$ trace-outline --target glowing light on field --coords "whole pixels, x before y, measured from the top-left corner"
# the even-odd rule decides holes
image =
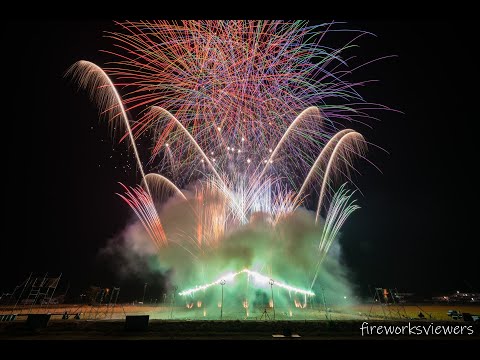
[[[243,273],[245,273],[249,276],[253,278],[257,283],[264,285],[268,285],[271,278],[254,271],[248,269],[244,269],[240,271],[235,273],[229,273],[221,277],[213,282],[202,285],[196,286],[194,288],[188,289],[179,293],[179,295],[184,296],[192,295],[199,291],[208,289],[213,286],[218,285],[224,280],[228,283],[233,281],[234,278]],[[315,293],[313,291],[300,289],[279,281],[275,280],[273,285],[284,289],[290,292],[301,294],[307,296],[315,296]]]

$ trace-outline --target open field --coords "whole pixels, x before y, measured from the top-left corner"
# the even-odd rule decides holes
[[[272,334],[297,333],[301,338],[287,338],[292,340],[311,339],[413,339],[479,339],[480,331],[480,323],[466,322],[462,320],[453,320],[446,314],[451,308],[465,313],[480,314],[480,306],[458,305],[429,305],[421,304],[420,308],[414,305],[388,309],[367,304],[350,307],[330,307],[327,316],[323,309],[292,309],[292,317],[283,309],[277,309],[274,322],[272,309],[266,310],[269,317],[266,322],[260,311],[253,311],[246,322],[243,318],[232,320],[237,316],[245,317],[245,313],[225,310],[223,319],[219,320],[219,311],[204,317],[202,308],[192,309],[176,307],[118,305],[114,308],[58,305],[51,306],[47,309],[39,307],[19,309],[15,309],[17,316],[15,321],[0,321],[0,339],[157,339],[161,340],[180,339],[192,339],[199,340],[208,339],[277,340],[282,338],[273,338]],[[370,325],[397,326],[436,326],[471,326],[473,334],[408,336],[404,334],[383,336],[376,335],[362,336],[361,327],[365,321]],[[125,330],[125,315],[145,315],[150,315],[149,329],[139,332],[129,332]],[[26,321],[28,313],[49,313],[53,316],[45,329],[35,329],[28,327]],[[426,319],[420,320],[416,317],[420,311],[426,315]],[[4,314],[13,309],[2,307],[0,314]],[[61,319],[66,311],[69,315],[69,319]],[[80,314],[80,319],[73,318],[76,313]],[[384,313],[390,317],[383,319]]]
[[[456,304],[426,304],[398,306],[394,305],[383,306],[379,305],[362,304],[349,306],[331,306],[326,309],[322,306],[302,308],[290,308],[276,307],[275,312],[275,320],[366,320],[417,319],[420,312],[429,320],[451,321],[452,320],[447,314],[448,310],[456,310],[463,313],[480,314],[480,305]],[[156,306],[144,305],[118,304],[114,307],[104,305],[98,306],[76,305],[63,305],[35,306],[19,306],[15,308],[11,306],[0,307],[0,314],[17,314],[17,320],[20,320],[30,313],[52,313],[52,320],[61,319],[65,311],[72,319],[75,314],[80,314],[80,318],[86,320],[103,320],[124,319],[126,315],[149,315],[150,319],[167,320],[220,320],[220,308],[194,307],[190,309],[178,306],[174,307],[161,305]],[[249,309],[247,317],[247,311],[241,307],[233,308],[224,306],[222,320],[273,320],[273,308],[267,308],[264,315],[264,308]]]

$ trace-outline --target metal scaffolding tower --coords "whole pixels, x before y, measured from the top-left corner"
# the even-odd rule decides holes
[[[380,305],[383,315],[383,319],[391,319],[408,318],[406,311],[404,306],[397,301],[395,297],[397,290],[395,289],[380,288],[376,287],[371,308],[368,317],[370,317],[374,305]]]
[[[40,305],[40,307],[46,309],[53,303],[52,299],[59,284],[62,274],[53,277],[47,273],[43,275],[35,275],[34,273],[30,273],[29,277],[21,284],[16,287],[13,294],[14,298],[16,292],[21,289],[20,293],[16,299],[15,305],[12,310],[12,314],[21,305],[29,306],[29,312],[31,312],[34,305]],[[25,308],[23,306],[19,309]]]

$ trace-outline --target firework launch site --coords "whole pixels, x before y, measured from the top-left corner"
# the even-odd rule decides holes
[[[420,326],[426,329],[430,326],[452,327],[457,332],[445,333],[414,333],[415,337],[441,340],[450,339],[478,339],[480,326],[478,322],[451,319],[447,314],[452,306],[423,304],[421,309],[430,314],[425,318],[418,318],[419,309],[415,306],[407,306],[403,309],[390,309],[395,312],[404,311],[413,318],[383,318],[383,311],[377,307],[372,310],[369,304],[349,308],[333,307],[327,313],[317,309],[304,309],[290,317],[289,313],[278,309],[275,321],[270,308],[267,319],[261,310],[249,320],[233,320],[241,311],[235,315],[232,311],[222,320],[204,320],[203,312],[178,307],[173,309],[174,320],[169,318],[172,314],[172,308],[124,305],[111,309],[106,319],[104,308],[90,309],[81,309],[76,305],[50,307],[48,314],[44,309],[34,309],[29,313],[36,315],[19,314],[14,321],[0,321],[0,339],[21,339],[28,340],[51,339],[71,340],[94,339],[100,340],[119,339],[144,339],[177,340],[191,339],[206,340],[281,340],[289,339],[293,340],[392,339],[412,340],[408,333],[362,335],[361,328],[363,324],[379,326]],[[480,313],[480,306],[461,305],[454,308],[461,312]],[[12,309],[1,308],[3,313]],[[462,326],[464,330],[460,333]]]
[[[120,301],[120,288],[106,288],[92,287],[80,295],[82,304],[64,303],[68,290],[56,291],[61,277],[36,276],[31,275],[11,293],[3,293],[0,299],[0,339],[156,339],[171,340],[180,339],[217,340],[221,339],[240,340],[250,339],[265,340],[296,339],[375,339],[382,338],[381,334],[365,336],[361,332],[361,326],[399,327],[406,326],[418,330],[414,335],[443,340],[447,336],[453,339],[478,337],[480,304],[470,297],[479,294],[457,293],[457,301],[442,302],[437,298],[421,301],[411,302],[393,289],[375,288],[375,297],[362,303],[353,303],[342,296],[327,304],[325,297],[329,294],[297,293],[295,288],[284,289],[273,281],[267,281],[268,291],[251,290],[256,293],[254,303],[247,303],[248,295],[239,299],[233,287],[234,276],[227,277],[210,286],[164,295],[163,300],[145,301],[145,290],[141,302],[126,303]],[[464,330],[446,334],[442,332],[427,334],[429,325]],[[289,302],[275,302],[275,295],[280,300],[279,291],[289,291],[294,294]],[[403,332],[390,334],[388,338],[409,339]],[[236,280],[244,287],[248,278]],[[252,275],[245,271],[239,275]]]
[[[418,41],[419,50],[395,54],[395,42],[371,43],[377,36],[359,24],[340,21],[272,20],[124,20],[92,25],[92,35],[79,46],[69,36],[86,37],[75,25],[63,24],[72,32],[65,36],[51,23],[41,41],[12,41],[12,54],[25,59],[30,45],[49,43],[47,50],[29,51],[43,61],[31,75],[11,57],[4,59],[23,69],[12,72],[12,118],[24,124],[26,131],[5,131],[35,138],[19,148],[36,149],[45,144],[49,152],[29,153],[40,160],[39,170],[27,167],[31,160],[19,162],[17,192],[10,213],[31,226],[17,227],[18,236],[6,241],[2,253],[0,292],[0,339],[232,339],[281,340],[338,339],[478,339],[480,332],[480,293],[470,252],[473,237],[460,235],[460,230],[471,228],[467,215],[454,222],[455,213],[468,206],[445,207],[447,189],[465,186],[444,185],[446,156],[435,132],[452,128],[435,124],[437,111],[448,119],[471,118],[469,114],[444,113],[436,103],[446,95],[436,88],[461,89],[443,73],[453,67],[444,55],[444,42],[423,64],[417,53],[426,49],[416,32],[404,46],[409,50],[411,41]],[[410,61],[418,79],[374,69],[380,63]],[[48,109],[57,122],[42,119],[32,122],[17,109]],[[409,101],[430,112],[415,119],[402,106]],[[414,176],[431,168],[437,161],[440,176]],[[28,107],[24,83],[38,88]],[[456,99],[446,110],[471,109]],[[393,79],[397,82],[381,88],[377,76]],[[424,26],[426,32],[436,38],[439,26]],[[431,86],[431,101],[424,100],[424,84]],[[435,64],[440,68],[430,78],[423,74]],[[387,26],[402,39],[404,34],[395,24]],[[382,96],[386,87],[395,88],[390,97]],[[52,76],[50,88],[38,87]],[[393,126],[396,119],[404,123],[402,130]],[[28,211],[16,212],[19,203]],[[25,254],[18,262],[13,253]]]

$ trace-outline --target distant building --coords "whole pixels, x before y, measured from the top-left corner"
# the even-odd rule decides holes
[[[455,303],[480,303],[480,293],[472,293],[456,291],[455,293],[448,295],[444,295],[432,297],[433,302]]]

